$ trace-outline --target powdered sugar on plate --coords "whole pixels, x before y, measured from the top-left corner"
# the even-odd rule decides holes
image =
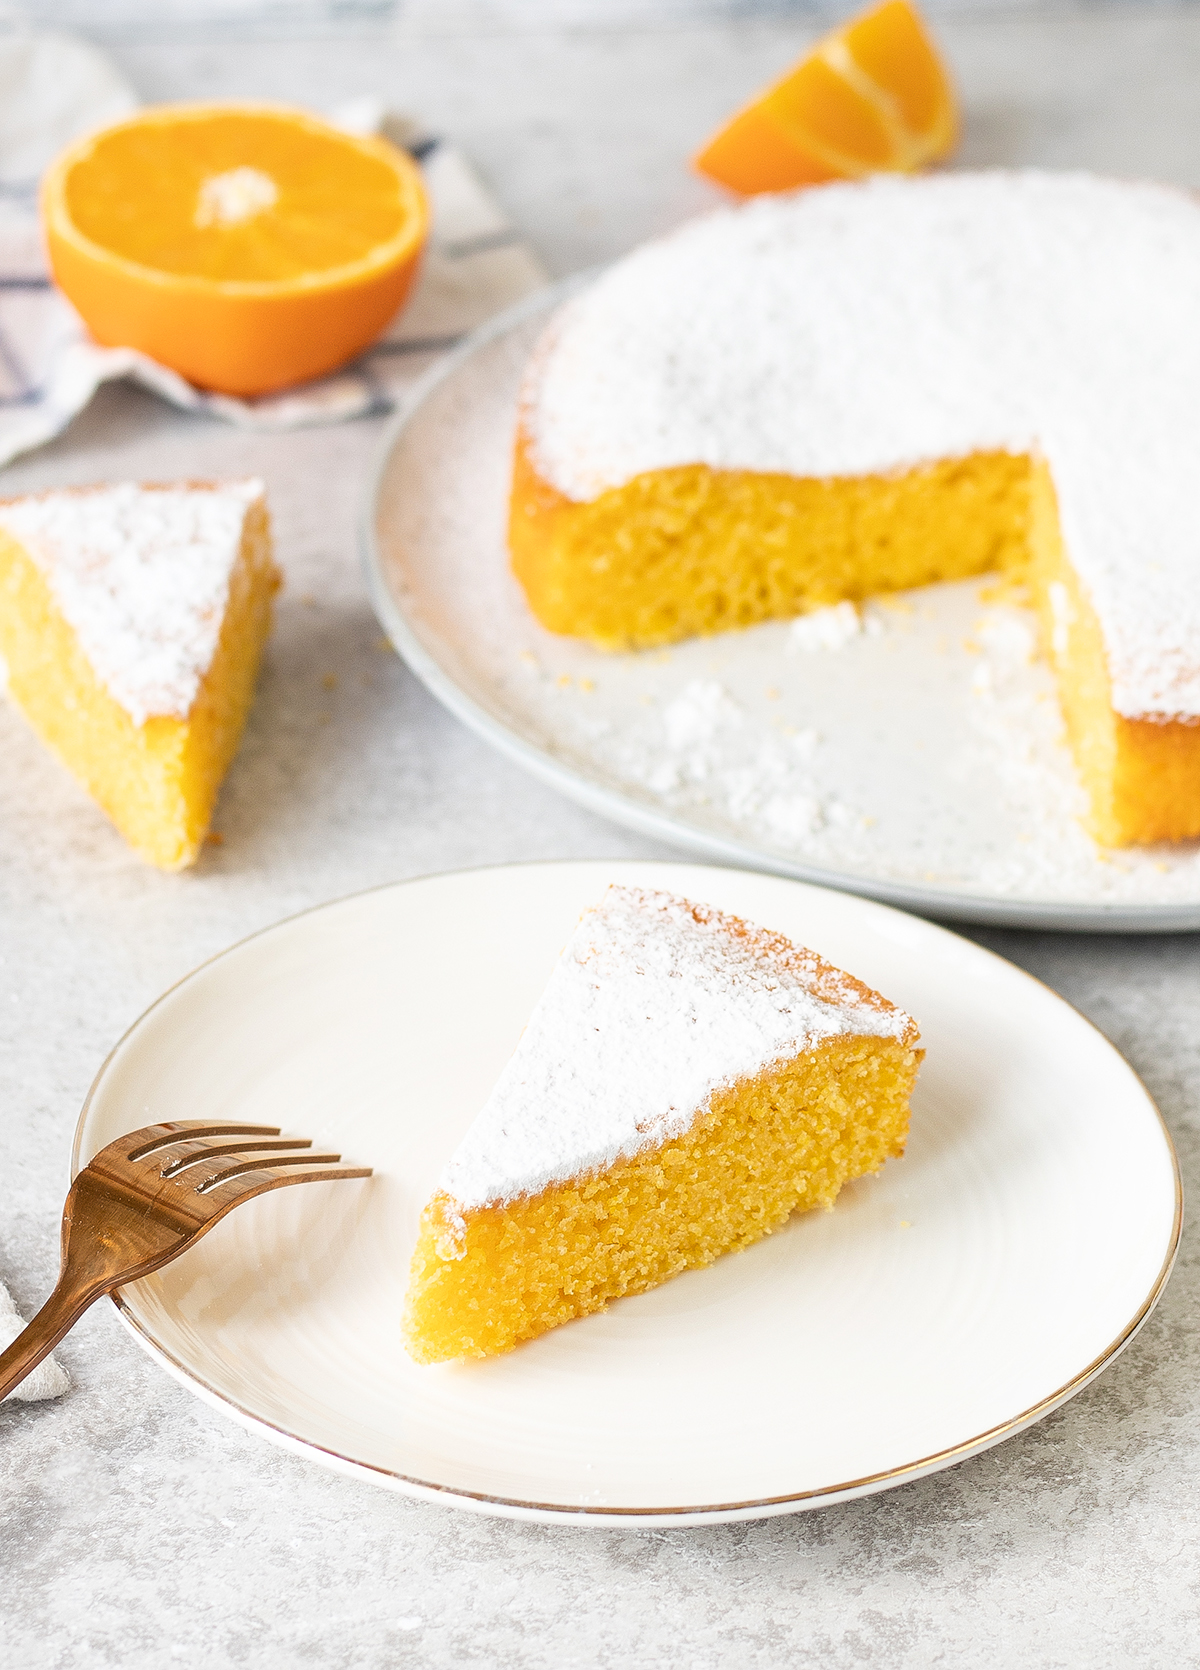
[[[713,1093],[837,1036],[899,1037],[912,1047],[918,1039],[912,1018],[781,936],[670,894],[612,885],[598,905],[585,913],[557,965],[514,1054],[440,1179],[439,1188],[464,1211],[512,1199],[598,1169],[684,1133],[708,1107]]]
[[[828,815],[838,816],[836,809],[823,803],[806,768],[820,743],[818,732],[787,727],[780,735],[761,731],[718,679],[692,679],[662,710],[661,720],[649,721],[626,735],[622,752],[626,769],[643,780],[648,788],[674,802],[724,807],[734,822],[758,824],[769,837],[785,842],[797,840],[821,827]]]
[[[0,525],[23,545],[46,577],[59,606],[100,681],[140,727],[151,716],[187,717],[216,649],[247,512],[264,495],[262,482],[254,480],[211,486],[144,487],[132,483],[67,491],[53,491],[0,505]]]
[[[788,651],[806,653],[839,649],[863,632],[876,636],[883,629],[882,618],[877,611],[862,610],[853,602],[847,600],[799,617],[792,622],[787,641]]]

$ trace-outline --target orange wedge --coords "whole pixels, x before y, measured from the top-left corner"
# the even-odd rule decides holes
[[[241,396],[261,394],[323,374],[343,363],[375,338],[402,304],[413,284],[427,232],[428,212],[419,172],[408,156],[382,139],[353,137],[301,111],[272,106],[180,105],[145,110],[70,147],[51,167],[42,186],[43,223],[54,277],[100,344],[138,348],[200,387]]]
[[[697,155],[694,166],[714,180],[744,195],[787,189],[879,171],[913,171],[949,153],[958,138],[959,122],[957,104],[948,73],[917,11],[904,0],[885,0],[821,40],[788,74],[730,120]]]

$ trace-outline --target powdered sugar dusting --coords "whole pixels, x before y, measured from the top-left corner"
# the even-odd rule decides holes
[[[916,1028],[910,1017],[783,937],[667,893],[615,886],[580,920],[513,1055],[442,1177],[439,1188],[464,1211],[523,1196],[656,1146],[687,1130],[717,1090],[830,1038],[849,1035],[892,1036],[916,1043]]]
[[[837,651],[865,632],[870,635],[877,635],[884,629],[880,616],[862,611],[852,601],[846,600],[835,605],[813,611],[794,620],[788,634],[788,648],[794,652]]]
[[[144,487],[130,484],[46,493],[0,505],[0,525],[23,545],[48,580],[58,603],[100,681],[139,726],[152,716],[186,718],[215,652],[247,511],[263,494],[263,483],[253,480],[212,486]]]
[[[1200,440],[1200,207],[1182,191],[1084,176],[999,171],[835,185],[719,212],[633,254],[562,311],[534,358],[524,397],[524,419],[539,472],[569,497],[582,501],[648,470],[693,463],[812,476],[874,473],[988,449],[1043,453],[1051,466],[1068,551],[1090,592],[1105,632],[1116,709],[1129,716],[1200,717],[1200,539],[1193,481]]]

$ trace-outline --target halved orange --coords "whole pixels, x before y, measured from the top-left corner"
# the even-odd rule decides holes
[[[428,209],[418,169],[408,156],[383,139],[353,137],[302,111],[272,106],[192,104],[147,109],[72,146],[55,161],[43,182],[42,215],[53,275],[100,344],[138,348],[203,388],[244,396],[260,394],[330,372],[372,341],[404,301],[415,278],[428,227]]]
[[[885,0],[825,37],[790,72],[729,121],[694,158],[696,168],[742,195],[781,190],[879,171],[913,171],[947,154],[957,141],[959,126],[957,103],[949,75],[917,11],[905,0]]]

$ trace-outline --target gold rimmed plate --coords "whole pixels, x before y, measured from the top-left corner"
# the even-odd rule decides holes
[[[146,1012],[102,1068],[79,1120],[75,1166],[132,1125],[164,1118],[236,1119],[300,1130],[376,1171],[363,1187],[282,1191],[246,1205],[176,1263],[118,1294],[120,1312],[146,1350],[194,1392],[230,1416],[306,1455],[417,1496],[522,1519],[644,1525],[713,1522],[795,1511],[901,1484],[991,1446],[1059,1406],[1106,1366],[1135,1333],[1164,1287],[1178,1240],[1181,1196],[1173,1148],[1148,1093],[1112,1046],[1066,1003],[1014,966],[940,928],[868,901],[776,877],[692,865],[601,862],[509,866],[401,883],[315,910],[255,936],[199,969]],[[400,1345],[399,1320],[420,1207],[515,1043],[576,917],[614,880],[671,889],[779,929],[876,986],[919,1018],[926,1047],[907,1156],[845,1189],[834,1212],[802,1215],[759,1245],[490,1361],[417,1367]]]

